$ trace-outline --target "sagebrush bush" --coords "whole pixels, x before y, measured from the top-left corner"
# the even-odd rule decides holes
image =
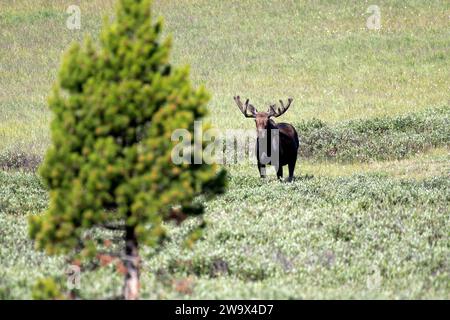
[[[168,244],[168,249],[157,256],[150,259],[152,268],[160,274],[165,270],[171,274],[192,275],[199,277],[213,277],[219,261],[223,272],[220,276],[245,281],[262,281],[273,278],[283,278],[293,273],[298,277],[307,275],[306,281],[333,284],[348,281],[348,277],[356,280],[370,272],[370,261],[384,269],[383,277],[391,279],[397,277],[401,278],[403,272],[422,260],[421,254],[431,255],[425,249],[440,248],[434,258],[423,262],[423,269],[414,271],[415,275],[422,274],[424,279],[434,272],[445,274],[445,256],[441,251],[448,243],[445,230],[449,226],[448,209],[450,182],[446,177],[431,178],[422,181],[393,179],[382,175],[372,174],[331,179],[322,177],[301,180],[289,185],[260,182],[257,177],[249,181],[235,176],[230,183],[233,193],[226,194],[209,204],[210,216],[215,222],[205,234],[205,240],[199,243],[193,252],[181,252],[176,240]],[[276,210],[271,206],[287,191],[291,201],[279,203]],[[259,204],[251,208],[239,206],[244,195],[248,195],[245,201]],[[391,261],[387,259],[399,249],[400,256]],[[184,227],[176,233],[187,232]],[[251,196],[247,194],[249,189],[253,190]],[[409,260],[401,260],[410,255]],[[298,291],[297,298],[303,294]]]
[[[14,147],[6,148],[0,151],[0,170],[20,170],[30,172],[35,172],[41,163],[43,157],[41,153],[36,151],[29,147],[20,146],[18,147]]]
[[[43,187],[42,183],[34,174],[22,172],[9,173],[0,171],[0,214],[14,215],[18,215],[22,216],[44,210],[47,206],[48,196],[47,192]]]
[[[333,126],[316,119],[304,121],[295,124],[300,138],[300,155],[307,158],[322,160],[334,160],[342,162],[380,160],[400,159],[425,151],[434,147],[450,145],[450,106],[433,108],[417,113],[412,113],[395,117],[380,117],[364,120],[354,120],[337,124]]]
[[[143,260],[142,281],[142,298],[229,298],[364,298],[448,298],[448,267],[450,180],[445,175],[420,179],[400,179],[384,173],[368,173],[339,177],[301,176],[291,185],[271,180],[263,181],[251,172],[250,167],[238,174],[230,174],[228,192],[206,203],[206,216],[208,227],[192,251],[182,247],[185,238],[198,225],[194,218],[179,226],[167,225],[170,239],[164,243],[164,249],[140,247]],[[3,245],[0,249],[0,295],[6,298],[30,298],[35,281],[40,277],[60,277],[65,264],[62,257],[47,256],[33,249],[32,242],[26,236],[25,216],[4,214],[0,210],[0,237]],[[122,277],[110,266],[92,271],[85,268],[82,272],[80,298],[117,297]],[[18,214],[24,208],[30,208],[31,213],[36,214],[39,209],[32,207],[37,200],[27,190],[45,197],[46,190],[37,177],[31,174],[7,173],[1,181],[0,189],[9,184],[22,195]],[[178,292],[174,283],[186,279],[192,282],[192,294]],[[366,285],[374,273],[379,272],[380,286],[373,288]],[[104,237],[108,234],[101,229],[90,234]]]

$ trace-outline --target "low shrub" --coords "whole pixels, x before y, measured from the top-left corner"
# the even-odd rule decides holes
[[[295,124],[300,137],[300,153],[302,157],[320,160],[335,160],[341,162],[349,162],[356,161],[365,162],[373,160],[384,160],[401,159],[435,147],[450,145],[450,136],[449,132],[450,120],[450,106],[433,108],[417,113],[413,113],[399,116],[356,120],[341,123],[331,126],[317,119],[307,120]]]

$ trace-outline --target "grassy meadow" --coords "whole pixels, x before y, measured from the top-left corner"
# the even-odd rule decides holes
[[[193,83],[205,85],[211,93],[210,120],[219,129],[252,129],[255,123],[241,115],[232,98],[236,94],[247,97],[261,110],[280,99],[294,98],[293,106],[278,120],[292,123],[300,133],[301,147],[294,184],[277,182],[273,168],[267,180],[260,181],[256,165],[247,163],[227,166],[229,184],[227,193],[206,204],[207,231],[192,250],[179,248],[180,239],[195,225],[195,219],[180,227],[169,226],[171,239],[160,253],[143,247],[142,298],[221,299],[241,298],[306,299],[337,298],[450,299],[450,3],[446,1],[377,1],[185,0],[154,0],[153,12],[165,18],[165,32],[173,36],[172,62],[177,65],[190,64]],[[46,106],[46,98],[57,75],[61,56],[71,41],[80,41],[85,33],[97,38],[103,16],[113,16],[113,0],[72,1],[58,0],[3,0],[0,4],[0,299],[31,299],[31,289],[39,277],[64,276],[64,262],[62,257],[49,257],[35,250],[27,235],[27,216],[41,213],[47,206],[47,192],[35,172],[49,144],[49,123],[51,115]],[[116,297],[120,292],[122,280],[112,269],[104,268],[95,272],[83,272],[81,280],[81,298]],[[74,3],[81,7],[81,30],[68,30],[66,8]],[[367,9],[373,3],[381,9],[381,30],[370,30],[366,27]]]

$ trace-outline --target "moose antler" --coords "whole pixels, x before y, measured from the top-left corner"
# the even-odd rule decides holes
[[[240,96],[235,96],[234,99],[237,105],[241,111],[244,115],[244,116],[248,118],[252,118],[256,117],[257,110],[256,109],[253,105],[249,104],[249,99],[246,100],[245,105],[245,107],[242,103],[240,99]],[[250,111],[250,114],[247,112]]]
[[[285,107],[282,100],[279,100],[280,104],[281,104],[281,108],[275,110],[275,106],[277,105],[271,105],[268,110],[269,116],[270,117],[275,116],[273,117],[278,117],[285,113],[288,109],[290,107],[291,103],[294,100],[291,98],[288,99],[288,103]]]

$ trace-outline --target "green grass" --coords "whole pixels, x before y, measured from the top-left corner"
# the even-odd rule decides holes
[[[283,118],[292,123],[315,117],[327,122],[401,114],[436,106],[448,105],[449,76],[448,17],[450,6],[444,1],[379,1],[383,28],[379,31],[366,30],[367,7],[372,3],[331,1],[309,2],[285,1],[211,1],[199,0],[186,2],[181,7],[177,1],[155,1],[154,13],[165,17],[167,33],[172,33],[174,37],[173,61],[178,64],[191,64],[194,83],[204,83],[213,93],[211,105],[213,123],[220,128],[252,127],[253,123],[242,118],[231,97],[236,94],[251,98],[257,107],[265,110],[269,104],[290,96],[295,99],[293,107]],[[86,32],[97,36],[103,15],[111,15],[113,1],[91,1],[81,4],[82,16],[82,30],[70,32],[65,25],[65,4],[58,1],[25,1],[2,1],[0,24],[2,37],[0,55],[0,147],[16,143],[19,138],[25,147],[37,140],[48,145],[48,112],[45,107],[45,100],[56,74],[61,54],[71,41],[79,41]],[[27,136],[15,130],[19,121]],[[26,113],[27,120],[17,116]]]
[[[143,249],[143,298],[449,298],[448,232],[450,225],[448,206],[450,186],[448,177],[428,177],[420,180],[397,178],[378,171],[337,177],[302,175],[293,184],[279,183],[272,177],[262,182],[250,169],[242,174],[241,168],[231,169],[229,192],[206,205],[208,226],[204,236],[192,250],[180,249],[181,239],[195,224],[195,219],[181,227],[169,226],[171,239],[159,254]],[[15,188],[9,188],[12,200],[21,199],[21,205],[8,207],[0,213],[3,243],[0,252],[3,287],[0,281],[0,290],[6,298],[29,298],[33,281],[40,276],[61,276],[63,263],[60,258],[49,258],[34,250],[26,232],[26,217],[28,212],[37,212],[43,208],[32,196],[37,195],[45,199],[36,176],[16,173],[2,174],[2,188],[14,182]],[[114,288],[111,283],[120,283],[120,279],[110,268],[94,273],[82,273],[81,297],[110,297],[119,294],[120,284]],[[190,289],[186,291],[176,284],[181,281]]]
[[[254,128],[254,123],[241,115],[231,98],[236,94],[247,97],[261,110],[281,98],[294,97],[293,106],[280,120],[290,122],[297,127],[303,144],[296,170],[297,180],[292,184],[278,182],[272,169],[266,181],[259,180],[256,166],[247,163],[229,166],[229,191],[206,205],[208,229],[192,251],[178,247],[182,237],[197,222],[193,220],[181,227],[169,226],[171,239],[159,254],[143,247],[142,298],[367,298],[450,299],[450,294],[449,133],[450,43],[449,25],[450,5],[447,1],[377,1],[381,10],[382,28],[378,31],[366,30],[368,1],[341,1],[195,0],[183,1],[155,1],[154,14],[165,16],[165,33],[172,33],[174,40],[172,59],[175,64],[190,64],[193,83],[206,85],[213,95],[210,105],[212,123],[221,129]],[[41,213],[47,206],[47,192],[34,172],[50,142],[48,126],[51,116],[46,106],[46,98],[56,76],[61,55],[70,42],[82,40],[84,33],[97,38],[103,15],[112,15],[113,0],[80,1],[82,30],[70,32],[65,25],[67,3],[63,1],[27,0],[19,1],[7,0],[0,3],[0,170],[0,197],[0,299],[31,298],[31,289],[38,278],[50,276],[65,277],[63,257],[49,257],[35,250],[27,235],[27,216]],[[81,295],[85,298],[118,296],[122,279],[109,267],[96,272],[82,272]]]

